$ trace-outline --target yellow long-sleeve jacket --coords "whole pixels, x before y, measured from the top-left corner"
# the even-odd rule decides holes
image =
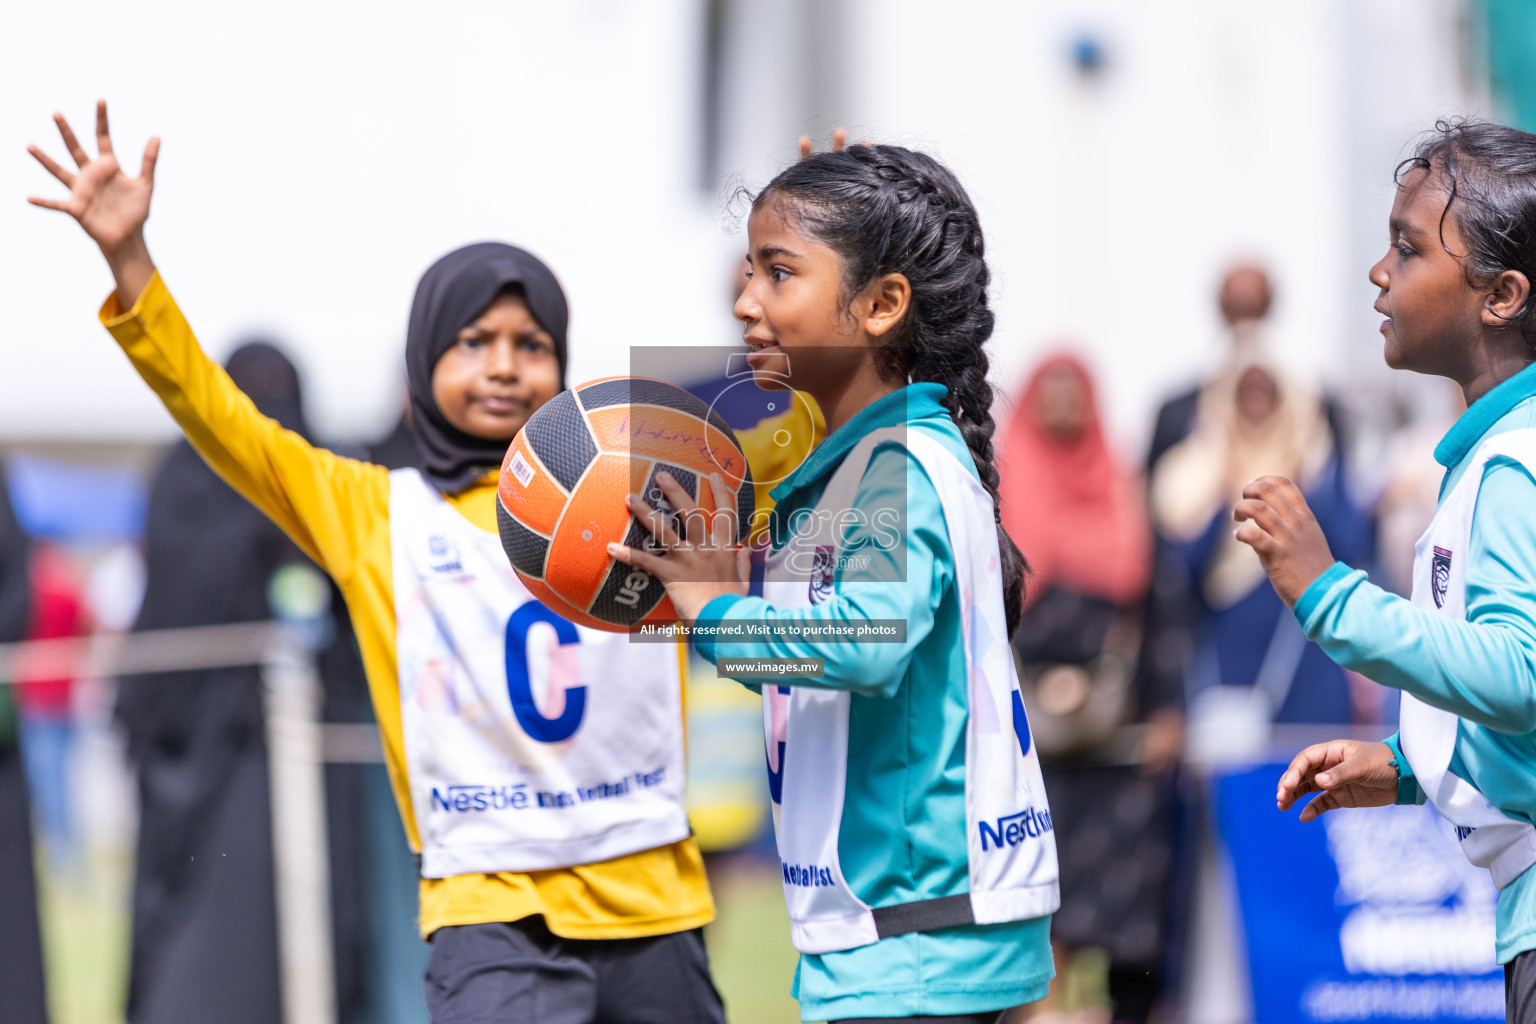
[[[315,446],[262,415],[216,363],[206,356],[158,273],[129,311],[120,310],[115,294],[101,307],[100,318],[143,378],[157,394],[194,447],[227,482],[282,527],[319,566],[334,578],[346,598],[367,674],[388,772],[411,847],[421,849],[406,777],[396,654],[396,626],[391,559],[388,472],[380,466],[341,457]],[[552,932],[571,938],[604,939],[666,934],[699,926],[713,919],[713,906],[697,845],[690,839],[594,864],[544,871],[421,879],[419,927],[424,938],[445,926],[508,921],[542,914]],[[471,523],[494,534],[496,476],[492,473],[447,500]],[[755,478],[775,479],[784,473],[774,462],[785,449],[765,441],[782,423],[775,419],[742,437]],[[805,417],[798,402],[788,416]]]

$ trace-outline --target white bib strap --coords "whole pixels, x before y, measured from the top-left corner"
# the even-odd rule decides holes
[[[838,855],[848,761],[849,693],[772,685],[764,689],[764,723],[776,832],[794,944],[801,953],[823,953],[866,945],[894,935],[1046,916],[1059,906],[1055,847],[1038,762],[1029,739],[1003,617],[999,551],[990,495],[943,444],[917,428],[876,430],[860,441],[831,477],[816,510],[799,533],[770,555],[763,597],[776,608],[803,607],[830,597],[840,543],[833,526],[840,512],[857,508],[855,494],[878,444],[900,443],[918,462],[938,492],[954,556],[967,668],[966,820],[969,892],[870,909],[847,884]]]
[[[1489,869],[1497,886],[1502,889],[1536,863],[1536,827],[1503,814],[1476,787],[1450,770],[1461,725],[1460,717],[1403,693],[1400,698],[1400,744],[1419,784],[1439,813],[1456,826],[1462,849],[1471,862]],[[1536,429],[1523,429],[1495,435],[1479,448],[1463,475],[1442,502],[1429,527],[1416,546],[1411,603],[1427,612],[1465,620],[1465,571],[1470,552],[1471,525],[1486,463],[1495,456],[1513,458],[1536,475]]]

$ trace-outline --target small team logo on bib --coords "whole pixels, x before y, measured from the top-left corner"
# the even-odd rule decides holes
[[[1432,553],[1431,576],[1431,593],[1437,609],[1443,607],[1448,588],[1451,566],[1452,552],[1444,548],[1435,546]]]
[[[818,545],[815,551],[814,560],[810,576],[808,595],[809,601],[813,604],[822,603],[832,595],[834,580],[834,547],[829,545]]]

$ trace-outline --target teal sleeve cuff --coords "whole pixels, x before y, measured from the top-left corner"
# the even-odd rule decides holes
[[[1398,789],[1395,803],[1402,805],[1420,805],[1426,802],[1426,795],[1418,784],[1408,761],[1402,752],[1400,744],[1400,734],[1395,733],[1383,741],[1393,752],[1393,764],[1399,774]]]
[[[735,604],[744,599],[741,595],[728,595],[713,598],[701,611],[696,621],[716,622],[725,618]],[[695,637],[690,641],[699,655],[712,664],[717,662],[716,643],[713,637],[706,638]]]
[[[1309,619],[1331,589],[1337,584],[1350,576],[1355,571],[1343,563],[1337,561],[1312,582],[1297,601],[1293,610],[1296,618],[1305,630]]]

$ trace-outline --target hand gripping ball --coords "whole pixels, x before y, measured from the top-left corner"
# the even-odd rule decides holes
[[[508,449],[500,473],[497,508],[500,537],[514,570],[537,599],[572,622],[610,631],[630,631],[645,623],[669,623],[677,618],[661,582],[651,575],[610,558],[605,547],[611,542],[658,551],[645,524],[631,515],[624,499],[633,492],[672,518],[674,530],[682,535],[681,523],[655,481],[659,471],[668,471],[697,502],[701,479],[718,472],[737,511],[737,542],[746,538],[754,505],[750,472],[738,440],[723,418],[695,395],[663,381],[640,377],[612,377],[587,382],[557,395],[531,416]]]

